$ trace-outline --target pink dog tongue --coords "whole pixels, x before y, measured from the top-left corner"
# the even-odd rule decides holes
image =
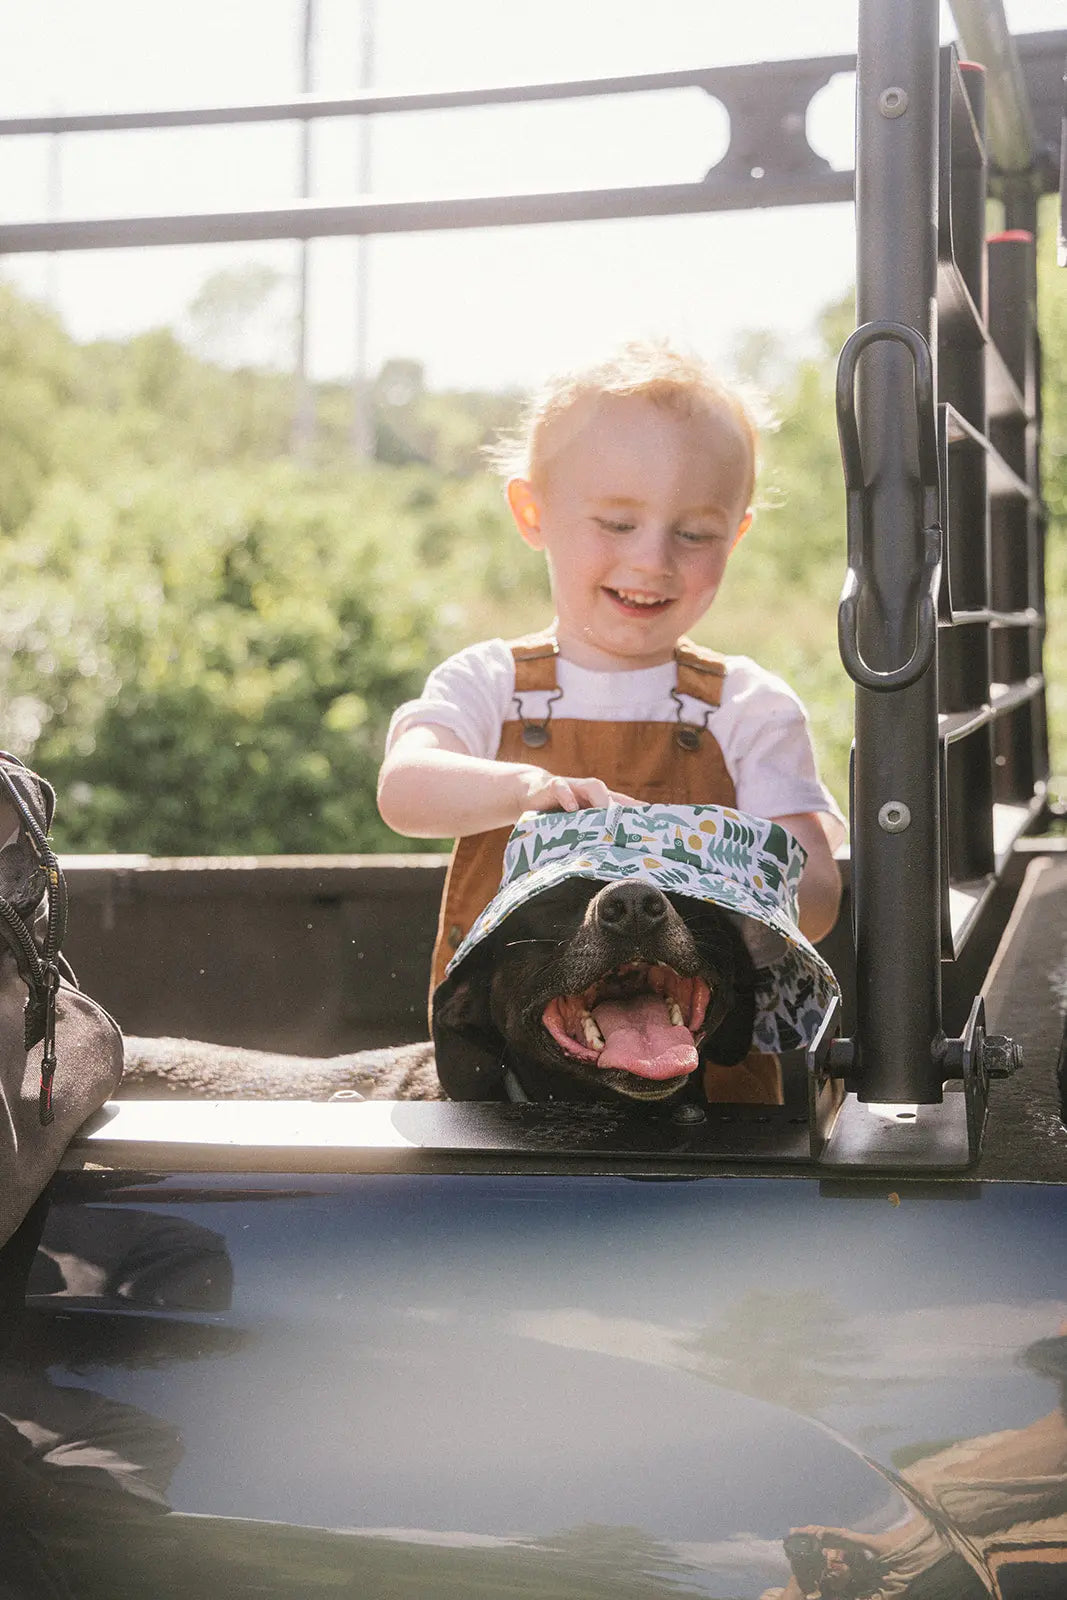
[[[647,1079],[665,1079],[691,1072],[698,1065],[698,1054],[692,1034],[686,1026],[672,1024],[668,1019],[666,1002],[655,994],[645,993],[630,999],[603,1001],[591,1012],[606,1043],[596,1062],[599,1068],[620,1068]]]

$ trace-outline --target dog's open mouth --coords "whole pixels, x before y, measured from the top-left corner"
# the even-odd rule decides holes
[[[544,1008],[541,1020],[550,1034],[570,1056],[603,1069],[622,1070],[641,1078],[659,1081],[686,1076],[698,1066],[697,1044],[710,998],[709,986],[699,977],[683,977],[671,967],[637,960],[621,965],[579,994],[555,997]]]

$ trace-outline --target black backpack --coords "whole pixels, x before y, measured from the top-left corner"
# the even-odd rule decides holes
[[[52,787],[15,757],[0,750],[0,1247],[10,1238],[54,1173],[73,1134],[112,1095],[122,1076],[123,1051],[121,1030],[105,1010],[81,991],[61,952],[67,909],[65,880],[48,838],[56,799]]]

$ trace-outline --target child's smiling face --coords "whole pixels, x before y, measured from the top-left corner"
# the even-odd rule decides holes
[[[597,398],[579,426],[552,455],[539,486],[515,478],[508,486],[509,501],[524,540],[547,555],[557,616],[559,645],[565,658],[596,671],[651,667],[670,660],[678,638],[697,622],[715,599],[730,553],[750,521],[746,506],[752,467],[750,442],[727,407],[686,416],[642,396],[605,396]]]

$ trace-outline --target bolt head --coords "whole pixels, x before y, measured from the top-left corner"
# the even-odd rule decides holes
[[[879,825],[884,831],[893,834],[906,831],[911,823],[911,814],[910,809],[902,800],[889,800],[879,810],[877,818]]]
[[[908,105],[908,96],[906,91],[897,85],[886,88],[881,94],[878,101],[878,109],[883,116],[891,119],[900,117],[906,112]]]
[[[695,1125],[706,1120],[705,1112],[700,1106],[690,1103],[683,1103],[674,1109],[671,1115],[674,1123],[684,1125]]]
[[[1010,1077],[1022,1066],[1022,1050],[1016,1041],[1006,1036],[987,1035],[984,1040],[982,1060],[987,1076],[991,1079],[1002,1079]]]

